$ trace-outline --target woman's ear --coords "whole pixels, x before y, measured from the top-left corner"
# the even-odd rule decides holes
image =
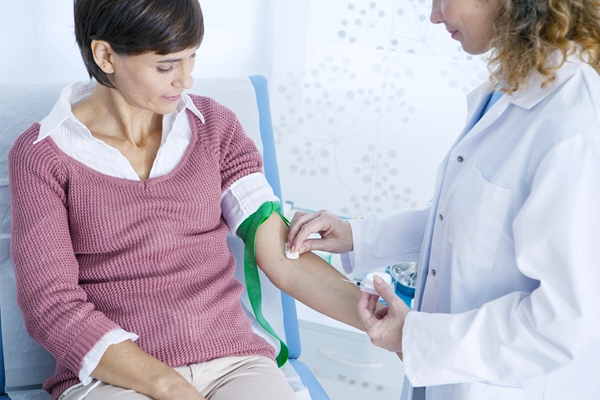
[[[114,74],[114,56],[115,54],[112,48],[108,42],[101,40],[92,40],[91,45],[91,50],[95,61],[99,68],[106,74]]]

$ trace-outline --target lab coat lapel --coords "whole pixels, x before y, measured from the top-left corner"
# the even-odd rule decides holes
[[[526,90],[521,90],[515,93],[502,96],[491,109],[479,119],[480,115],[487,103],[492,87],[491,82],[487,81],[468,95],[467,102],[469,111],[465,128],[452,147],[463,146],[478,137],[481,133],[494,124],[511,105],[529,110],[542,101],[556,90],[574,74],[583,68],[584,62],[577,57],[570,56],[561,69],[557,71],[555,80],[546,86],[543,85],[547,78],[536,72],[529,78]],[[551,66],[560,63],[556,58],[562,55],[558,52],[551,56]]]
[[[482,117],[481,115],[489,100],[492,90],[491,83],[488,81],[469,94],[467,101],[468,107],[468,112],[467,123],[462,133],[452,147],[453,149],[460,144],[470,141],[495,123],[498,119],[506,110],[509,104],[509,95],[504,94]]]
[[[457,142],[461,140],[477,123],[482,112],[493,90],[493,88],[490,81],[488,80],[475,89],[467,95],[467,110],[468,112],[465,126],[462,132],[459,136]]]
[[[487,81],[481,85],[470,93],[467,98],[468,113],[465,127],[452,146],[439,167],[437,173],[433,199],[432,198],[431,210],[422,248],[421,257],[419,261],[419,268],[413,306],[415,310],[420,310],[420,306],[428,272],[428,268],[435,218],[438,203],[450,154],[454,148],[458,145],[478,122],[481,113],[486,105],[490,95],[492,87],[490,81]]]

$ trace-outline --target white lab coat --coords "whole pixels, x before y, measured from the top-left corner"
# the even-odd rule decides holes
[[[550,86],[541,89],[542,77],[532,77],[527,90],[504,96],[475,124],[489,95],[489,82],[469,95],[467,126],[440,166],[433,200],[426,210],[388,213],[351,221],[354,239],[353,272],[376,268],[406,260],[418,260],[420,269],[415,299],[415,312],[409,312],[403,331],[403,352],[405,373],[412,386],[426,386],[427,400],[518,400],[600,399],[600,76],[577,56],[571,56]],[[405,399],[411,399],[411,387],[405,379]]]

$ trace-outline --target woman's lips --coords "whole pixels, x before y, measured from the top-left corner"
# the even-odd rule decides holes
[[[161,97],[169,101],[178,101],[181,96],[182,95],[177,95],[173,96],[163,96]]]

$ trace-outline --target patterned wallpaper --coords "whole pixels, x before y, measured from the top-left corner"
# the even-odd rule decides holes
[[[429,21],[430,2],[423,0],[393,0],[367,1],[329,0],[325,2],[311,1],[307,27],[298,30],[306,36],[301,58],[279,63],[271,83],[273,118],[284,197],[298,207],[312,209],[326,208],[343,216],[359,217],[370,213],[425,206],[431,195],[437,166],[462,127],[466,113],[465,95],[485,79],[488,69],[480,57],[473,57],[463,52],[442,26],[436,26]]]
[[[278,0],[201,0],[207,23],[205,40],[200,49],[194,75],[198,77],[261,75],[268,76],[284,198],[303,208],[315,209],[326,208],[344,216],[357,217],[373,212],[424,206],[430,199],[438,164],[461,129],[466,113],[465,95],[487,76],[487,68],[480,58],[464,54],[442,26],[429,22],[430,0],[303,0],[294,2]],[[0,35],[20,31],[12,41],[0,41],[0,50],[9,55],[20,47],[23,56],[0,67],[0,81],[54,81],[85,80],[87,76],[73,37],[71,3],[52,4],[38,0],[7,2],[8,12],[0,15]]]

